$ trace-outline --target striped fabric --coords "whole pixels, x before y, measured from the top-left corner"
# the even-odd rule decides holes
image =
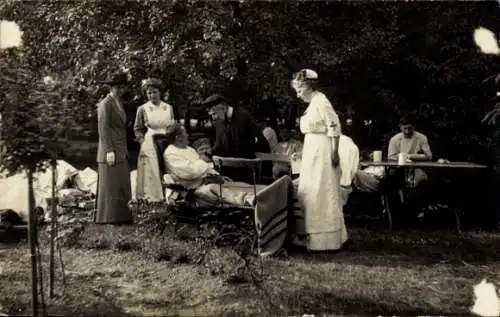
[[[304,213],[297,196],[298,183],[299,179],[293,180],[293,186],[292,186],[290,207],[294,222],[292,231],[295,235],[299,237],[303,237],[306,235],[305,226],[305,222]]]
[[[290,195],[293,185],[292,180],[289,176],[285,175],[273,183],[257,193],[255,212],[255,220],[258,237],[258,242],[259,254],[262,256],[270,256],[276,254],[284,245],[288,235],[288,227],[289,205]]]

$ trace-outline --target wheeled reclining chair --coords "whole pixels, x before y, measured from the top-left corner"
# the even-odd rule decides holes
[[[153,138],[158,159],[160,172],[162,176],[162,184],[165,197],[165,201],[169,208],[169,212],[175,220],[175,225],[179,222],[196,224],[198,230],[202,222],[215,218],[217,219],[231,222],[241,220],[242,216],[246,218],[253,217],[254,207],[250,206],[228,204],[221,199],[222,195],[223,184],[219,184],[220,194],[217,204],[208,204],[197,199],[196,189],[189,189],[179,184],[173,182],[169,182],[169,172],[165,163],[163,153],[170,144],[169,138],[165,135],[154,135]],[[230,167],[251,169],[254,181],[252,186],[244,190],[252,190],[255,196],[257,193],[257,184],[260,171],[261,161],[257,159],[249,159],[225,158],[214,156],[214,164],[221,173],[224,167]]]

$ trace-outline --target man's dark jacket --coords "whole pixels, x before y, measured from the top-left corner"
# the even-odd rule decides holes
[[[224,157],[249,158],[255,158],[255,152],[261,152],[270,153],[270,148],[269,144],[263,135],[261,130],[259,130],[252,116],[247,110],[240,108],[234,108],[231,119],[218,120],[215,125],[215,140],[212,154]],[[222,174],[229,177],[235,181],[240,181],[249,183],[253,183],[253,177],[250,170],[243,170],[238,168],[226,167],[222,170]],[[267,164],[263,164],[263,168],[262,172],[266,175],[271,173],[272,165]]]
[[[215,125],[216,131],[215,141],[212,153],[215,155],[226,157],[249,158],[255,158],[255,152],[270,152],[270,148],[268,143],[262,133],[258,128],[252,116],[246,109],[240,108],[233,108],[232,118],[222,120],[217,120]]]

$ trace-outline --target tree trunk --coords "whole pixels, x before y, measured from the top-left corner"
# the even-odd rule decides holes
[[[56,200],[56,169],[57,163],[55,160],[51,163],[52,177],[52,185],[51,208],[51,224],[50,247],[49,270],[49,297],[52,298],[54,297],[54,290],[55,268],[55,260],[54,262],[55,254],[55,241],[57,234],[57,212],[56,205],[57,207]]]
[[[33,169],[27,169],[28,183],[28,238],[30,249],[31,269],[32,291],[32,316],[38,317],[38,303],[37,270],[36,244],[37,230],[37,221],[35,211],[35,206],[33,186]]]

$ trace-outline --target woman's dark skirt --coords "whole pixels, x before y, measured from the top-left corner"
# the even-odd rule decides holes
[[[103,224],[122,224],[133,223],[133,215],[131,210],[129,209],[128,204],[131,199],[131,189],[129,164],[126,161],[110,166],[105,163],[98,163],[98,180],[97,203],[97,208],[95,222]]]

